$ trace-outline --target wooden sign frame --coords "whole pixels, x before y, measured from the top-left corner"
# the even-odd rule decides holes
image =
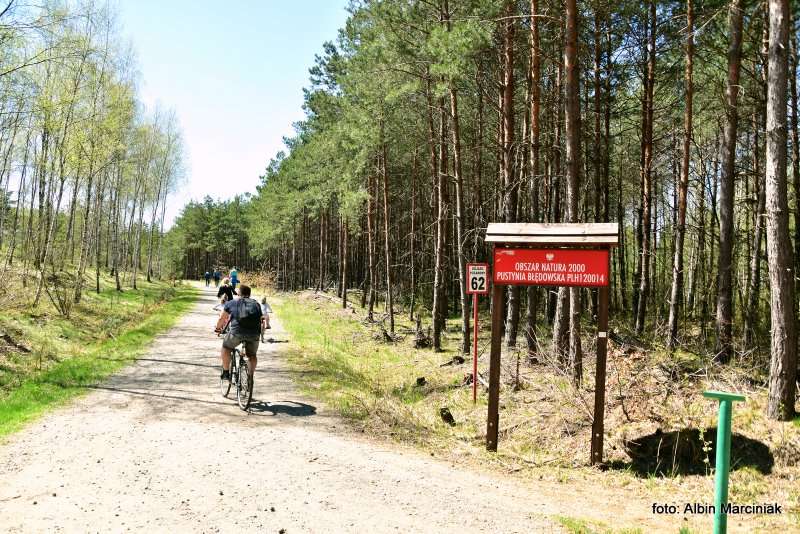
[[[485,241],[497,247],[518,248],[589,250],[595,249],[609,250],[618,245],[619,224],[615,223],[490,223],[487,227]],[[597,356],[595,393],[590,456],[590,464],[602,463],[603,451],[604,417],[607,347],[608,331],[609,282],[600,286],[594,285],[570,284],[579,287],[598,287],[598,329],[596,342]],[[508,285],[521,285],[517,283],[503,283],[494,281],[492,295],[491,338],[486,448],[490,451],[497,451],[499,427],[499,399],[502,339],[501,339],[503,299],[504,288]],[[524,285],[541,285],[535,283]],[[494,250],[492,256],[494,262]]]

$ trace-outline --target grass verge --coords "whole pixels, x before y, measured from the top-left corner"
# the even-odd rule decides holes
[[[140,290],[118,293],[112,290],[88,296],[71,318],[55,317],[40,313],[20,314],[12,320],[6,316],[0,324],[5,332],[13,332],[13,339],[24,339],[29,348],[19,343],[23,350],[5,352],[0,364],[0,438],[16,431],[46,411],[86,391],[86,386],[97,383],[140,356],[155,336],[173,326],[180,316],[191,307],[196,298],[196,289],[186,287],[172,288],[164,284],[142,284]]]
[[[399,313],[395,318],[399,340],[387,345],[376,326],[364,323],[358,309],[343,310],[336,299],[307,292],[299,294],[280,294],[269,299],[292,340],[287,347],[289,363],[300,386],[307,394],[326,403],[363,432],[412,444],[453,461],[473,463],[519,477],[593,489],[587,493],[607,495],[607,502],[629,502],[630,495],[639,495],[638,513],[648,514],[651,501],[708,502],[714,497],[713,464],[702,462],[714,453],[697,436],[715,435],[716,405],[701,396],[704,389],[739,388],[738,370],[716,369],[710,378],[694,379],[689,369],[696,364],[688,354],[669,359],[663,353],[613,346],[609,354],[606,418],[606,472],[587,466],[593,392],[593,359],[587,357],[584,386],[573,389],[567,377],[544,362],[527,363],[524,350],[504,350],[501,378],[500,452],[485,453],[486,395],[480,387],[477,405],[472,403],[471,386],[464,381],[472,369],[470,356],[464,363],[450,364],[460,337],[456,320],[446,332],[445,353],[412,349],[412,324]],[[796,424],[770,421],[764,417],[765,390],[753,387],[746,391],[748,401],[735,409],[730,501],[744,503],[775,501],[784,504],[785,515],[737,517],[737,525],[753,531],[772,531],[796,524],[800,501],[795,485],[800,475],[800,433]],[[581,519],[572,526],[602,532],[625,525],[624,514]],[[709,527],[709,517],[661,518],[667,525],[701,531]],[[488,329],[479,336],[479,371],[487,372]],[[445,407],[453,417],[453,424],[445,423],[439,412]],[[588,342],[584,350],[590,355],[593,348]]]
[[[417,351],[400,344],[392,345],[376,341],[370,329],[354,321],[355,315],[349,310],[337,310],[326,302],[302,301],[292,297],[270,299],[282,323],[290,334],[292,342],[288,349],[289,362],[305,392],[324,401],[346,419],[373,435],[385,435],[422,445],[431,445],[456,433],[461,440],[474,441],[479,430],[470,417],[463,417],[463,410],[479,412],[485,410],[485,400],[480,397],[476,406],[472,405],[470,387],[463,386],[463,372],[450,366],[440,367],[452,354],[421,350]],[[460,422],[455,428],[441,420],[439,409],[449,406]],[[408,327],[397,317],[398,331]],[[309,313],[309,307],[315,308],[319,313]]]

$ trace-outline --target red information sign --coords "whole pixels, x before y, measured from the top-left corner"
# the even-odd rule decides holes
[[[609,285],[609,251],[593,249],[530,249],[494,248],[494,282],[498,284],[513,284],[559,286],[582,286],[597,287]]]

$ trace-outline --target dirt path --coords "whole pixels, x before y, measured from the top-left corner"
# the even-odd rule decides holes
[[[548,518],[553,514],[586,517],[586,502],[565,498],[568,489],[533,488],[489,475],[469,472],[413,451],[377,444],[348,434],[337,419],[295,392],[280,357],[281,343],[265,343],[260,350],[252,414],[246,414],[217,392],[219,339],[209,333],[214,321],[212,293],[206,291],[195,306],[171,332],[158,338],[146,356],[87,395],[39,420],[0,446],[0,531],[22,532],[55,531],[256,532],[452,532],[560,532],[562,528]],[[272,336],[280,341],[287,338],[276,319]]]

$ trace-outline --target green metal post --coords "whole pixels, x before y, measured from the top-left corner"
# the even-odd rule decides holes
[[[723,513],[723,505],[727,503],[729,479],[732,406],[734,401],[745,401],[745,397],[737,394],[715,391],[704,391],[703,396],[719,400],[719,409],[717,435],[715,469],[715,495],[714,504],[715,508],[714,525],[714,534],[725,534],[727,530],[727,514]]]

